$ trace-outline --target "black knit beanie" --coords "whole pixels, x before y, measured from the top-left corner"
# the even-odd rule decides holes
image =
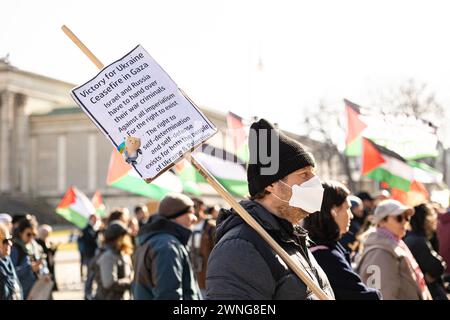
[[[260,119],[258,122],[254,122],[250,128],[249,144],[250,154],[250,159],[247,171],[247,177],[250,195],[253,196],[259,192],[263,191],[268,186],[295,171],[308,166],[315,166],[314,158],[306,151],[300,143],[285,135],[274,127],[271,123],[264,119]],[[274,157],[279,163],[279,167],[275,174],[271,175],[261,175],[261,169],[265,167],[271,167],[271,166]],[[267,141],[266,151],[263,150],[262,155],[270,158],[271,162],[267,164],[261,164],[259,152],[260,146],[259,141]],[[272,151],[271,141],[273,134],[279,142],[279,155],[273,154],[276,150]],[[265,139],[261,140],[262,136],[268,137]]]

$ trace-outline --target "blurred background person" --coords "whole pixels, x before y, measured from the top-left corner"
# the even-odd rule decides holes
[[[6,226],[10,234],[12,233],[13,229],[12,218],[9,214],[5,213],[0,213],[0,224],[2,224]]]
[[[148,220],[150,216],[150,214],[146,205],[144,204],[140,204],[135,207],[134,212],[139,224],[139,227],[142,227]]]
[[[96,300],[123,300],[128,292],[130,298],[130,291],[133,278],[133,269],[131,261],[131,256],[133,252],[133,245],[128,231],[128,227],[121,220],[115,220],[109,224],[104,233],[104,250],[96,260],[95,262],[98,272],[94,273],[98,285],[95,297]]]
[[[353,214],[350,209],[350,191],[343,185],[337,182],[331,181],[322,184],[324,188],[324,193],[321,211],[305,218],[303,227],[307,230],[310,237],[314,244],[309,248],[315,258],[326,274],[329,280],[334,293],[337,300],[343,300],[347,299],[352,300],[362,299],[369,300],[378,300],[382,297],[378,290],[367,287],[362,281],[360,277],[353,269],[351,265],[350,256],[349,252],[338,240],[348,231]]]
[[[205,211],[207,215],[208,215],[210,219],[217,220],[220,210],[220,206],[218,205],[214,205],[209,207],[208,207],[206,211]]]
[[[14,265],[10,257],[11,249],[13,242],[12,237],[8,229],[5,225],[0,223],[0,300],[22,300],[23,298],[22,289],[14,267]]]
[[[448,210],[443,210],[438,216],[437,236],[439,241],[439,253],[443,258],[447,266],[445,272],[444,278],[446,282],[450,282],[450,208],[446,209]]]
[[[108,224],[110,224],[112,222],[117,220],[122,222],[123,224],[128,225],[129,222],[131,217],[128,208],[122,207],[118,208],[115,208],[110,214],[108,218]]]
[[[16,272],[21,284],[23,291],[23,296],[26,300],[30,291],[37,279],[40,271],[44,266],[45,259],[34,256],[31,246],[31,243],[37,232],[35,222],[30,219],[24,218],[19,221],[16,229],[14,230],[13,245],[11,252],[11,259],[15,267]]]
[[[190,237],[192,233],[192,227],[197,218],[194,212],[194,202],[185,194],[172,193],[165,196],[159,204],[158,213],[152,216],[149,222],[140,229],[138,237],[139,243],[135,254],[136,263],[134,287],[134,298],[138,300],[200,300],[201,296],[192,268],[187,246]]]
[[[211,219],[211,217],[206,214],[206,204],[199,198],[192,198],[194,205],[194,212],[197,218],[197,222],[193,224],[192,235],[188,244],[190,251],[189,251],[195,276],[197,280],[202,296],[205,297],[206,283],[206,274],[208,258],[214,246],[215,220]]]
[[[85,299],[90,299],[92,295],[92,288],[93,276],[89,272],[91,262],[94,257],[99,246],[99,235],[101,222],[99,216],[92,214],[89,218],[88,223],[82,231],[81,237],[78,239],[78,243],[79,249],[81,256],[81,264],[80,269],[82,280],[83,282],[83,266],[86,266],[87,272],[86,270],[85,295]]]
[[[426,285],[423,273],[413,255],[402,239],[406,233],[406,226],[411,217],[414,213],[414,209],[403,205],[399,202],[395,200],[383,200],[376,208],[374,214],[373,221],[377,227],[369,233],[362,245],[362,252],[358,259],[358,264],[357,269],[364,282],[371,287],[381,290],[383,299],[388,300],[427,300],[432,298]]]
[[[404,240],[413,254],[423,273],[429,290],[434,300],[448,300],[442,277],[446,268],[446,264],[440,255],[435,251],[430,242],[437,228],[437,214],[431,206],[426,204],[421,204],[413,208],[415,212],[410,221],[411,229],[407,234]]]
[[[351,219],[350,226],[348,232],[343,235],[339,241],[345,248],[351,251],[351,257],[356,251],[357,253],[358,243],[357,236],[360,232],[362,226],[364,222],[364,217],[363,204],[361,199],[353,195],[349,195],[348,198],[350,202],[351,207],[350,208],[353,218]]]
[[[39,226],[38,231],[38,237],[36,240],[38,244],[42,247],[46,258],[47,265],[51,279],[53,280],[54,284],[53,290],[57,290],[57,284],[55,276],[55,256],[58,246],[59,245],[50,241],[50,235],[52,232],[52,227],[46,224],[44,224]]]
[[[130,236],[132,240],[133,245],[136,245],[137,238],[136,240],[139,230],[139,223],[137,218],[135,217],[131,217],[128,224],[128,229]]]
[[[364,218],[372,214],[375,207],[375,200],[369,193],[365,191],[361,191],[356,194],[357,197],[360,198],[363,203],[363,206]]]

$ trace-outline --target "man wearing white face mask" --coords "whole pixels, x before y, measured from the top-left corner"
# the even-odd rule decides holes
[[[314,160],[310,154],[304,150],[301,144],[279,132],[266,120],[262,119],[252,124],[249,141],[250,161],[247,172],[250,196],[250,200],[245,200],[240,203],[272,237],[308,274],[330,297],[334,296],[329,282],[325,274],[307,248],[307,232],[299,226],[300,221],[307,216],[321,210],[323,190],[320,180],[314,173]],[[223,210],[218,216],[216,234],[216,244],[209,258],[206,282],[207,299],[300,299],[318,299],[310,290],[286,265],[264,240],[232,210]],[[268,175],[268,167],[279,167]],[[270,154],[270,163],[266,160]]]

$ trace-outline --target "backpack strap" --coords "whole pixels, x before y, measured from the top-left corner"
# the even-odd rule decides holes
[[[312,253],[316,251],[323,250],[329,250],[329,249],[327,246],[323,245],[315,245],[317,246],[313,246],[309,248],[310,252]]]
[[[256,249],[263,258],[269,267],[273,278],[278,282],[287,272],[274,252],[270,247],[252,227],[246,226],[243,228],[243,232],[239,233],[239,238],[246,240],[253,244]]]

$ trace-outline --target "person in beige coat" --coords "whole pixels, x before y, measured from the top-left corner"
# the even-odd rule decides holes
[[[378,204],[375,210],[373,222],[376,224],[376,228],[369,232],[365,241],[364,241],[361,254],[357,261],[357,270],[361,277],[364,283],[371,287],[381,290],[384,300],[421,300],[430,299],[430,295],[425,283],[423,274],[412,254],[402,239],[405,235],[406,231],[406,226],[410,218],[414,213],[414,209],[403,205],[399,202],[395,200],[384,200]]]

